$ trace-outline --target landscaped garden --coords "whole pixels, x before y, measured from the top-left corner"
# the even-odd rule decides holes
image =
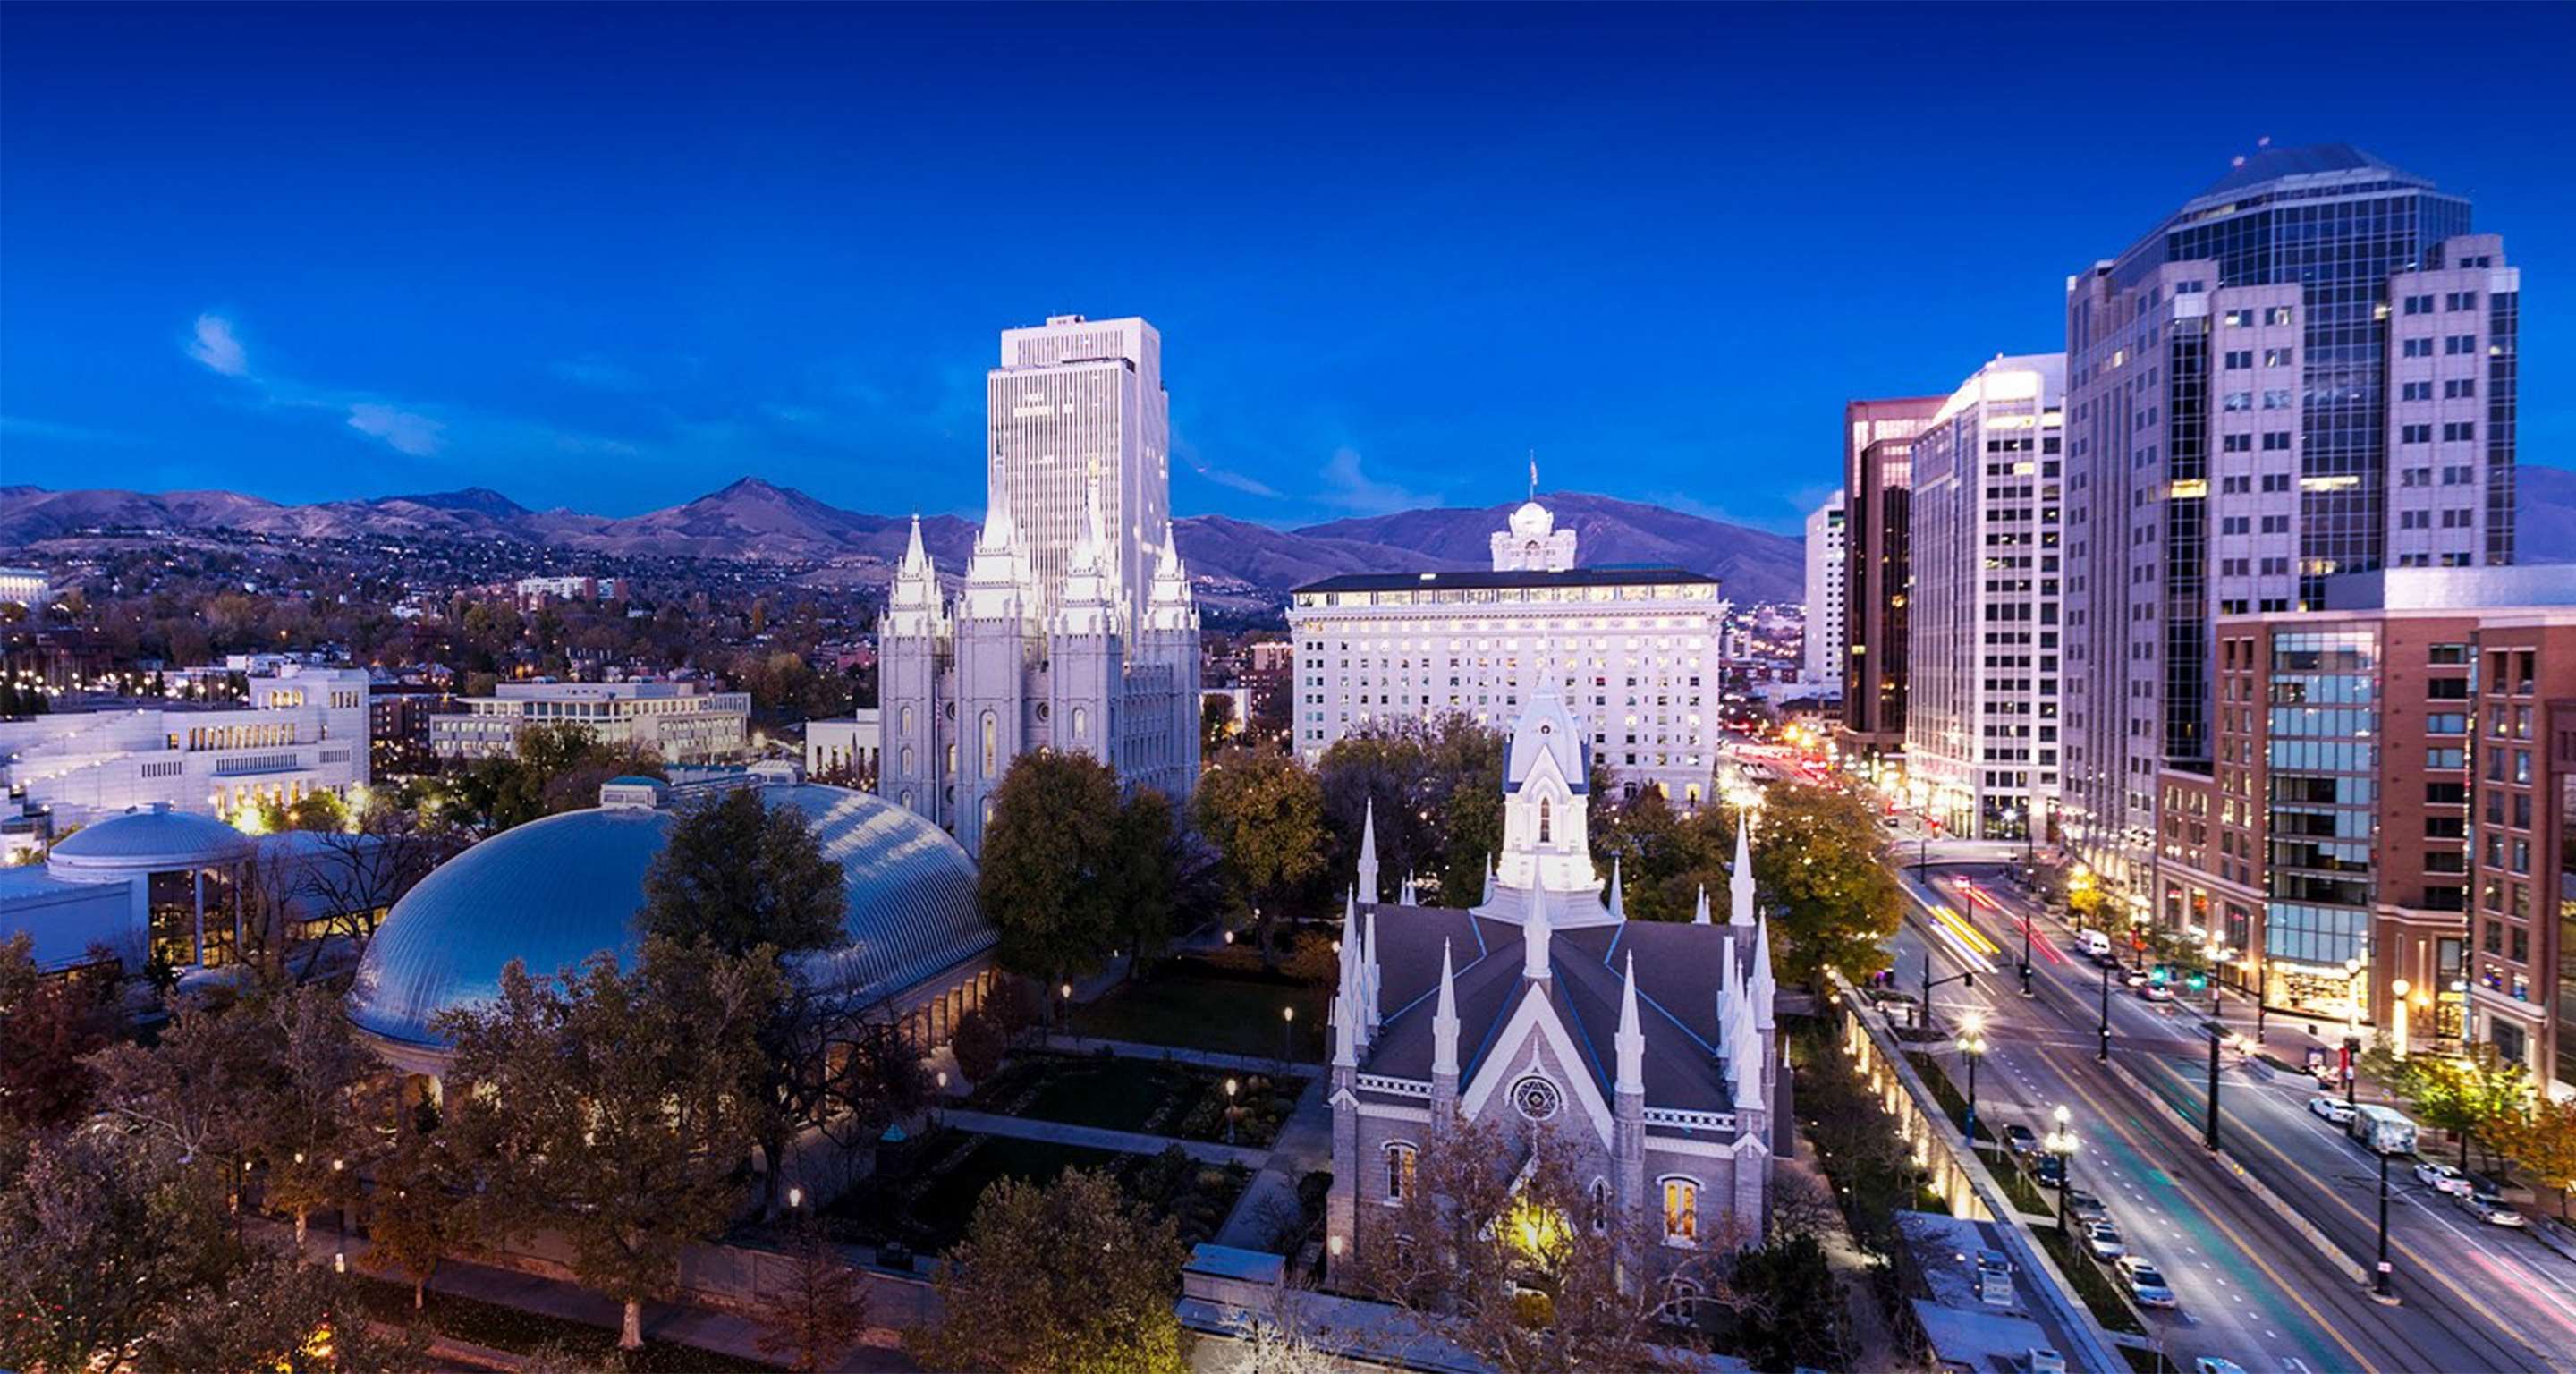
[[[961,1235],[985,1189],[1005,1176],[1043,1184],[1070,1167],[1109,1173],[1130,1196],[1146,1204],[1156,1215],[1176,1218],[1184,1245],[1208,1239],[1220,1228],[1251,1177],[1240,1165],[1209,1165],[1190,1158],[1176,1146],[1158,1155],[1109,1152],[1053,1143],[941,1128],[887,1150],[876,1173],[847,1192],[824,1212],[838,1235],[858,1242],[905,1245],[917,1253],[942,1252]]]
[[[1091,1055],[1031,1053],[1014,1057],[1001,1071],[979,1087],[968,1106],[998,1114],[1202,1141],[1227,1142],[1229,1105],[1236,1111],[1231,1143],[1264,1149],[1273,1141],[1307,1081],[1303,1078],[1218,1070],[1174,1061]],[[1230,1100],[1225,1088],[1229,1081],[1237,1087]]]
[[[696,1374],[700,1371],[768,1371],[773,1365],[665,1341],[648,1340],[639,1350],[620,1352],[618,1330],[432,1290],[424,1310],[414,1311],[411,1285],[351,1275],[350,1283],[359,1305],[375,1321],[403,1328],[418,1323],[448,1338],[524,1356],[557,1355],[588,1365],[610,1363],[633,1374]]]
[[[1072,1008],[1070,1029],[1082,1036],[1201,1049],[1268,1058],[1287,1056],[1299,1062],[1320,1062],[1324,1058],[1330,993],[1329,970],[1322,981],[1310,981],[1286,972],[1263,971],[1253,960],[1186,956],[1165,961],[1094,1002]],[[1293,1008],[1293,1021],[1281,1014]]]

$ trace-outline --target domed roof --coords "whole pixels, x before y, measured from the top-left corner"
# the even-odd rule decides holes
[[[58,877],[108,872],[127,873],[222,865],[246,859],[254,852],[253,839],[215,817],[174,810],[162,803],[85,826],[51,847],[48,866]]]
[[[1553,520],[1552,514],[1533,498],[1514,511],[1510,518],[1510,527],[1515,534],[1525,536],[1544,536],[1551,531]]]
[[[437,869],[397,903],[364,953],[349,998],[349,1016],[361,1030],[403,1044],[439,1048],[446,1040],[432,1026],[438,1014],[497,996],[501,970],[515,957],[535,974],[550,975],[608,949],[630,963],[641,946],[634,927],[646,873],[666,842],[675,812],[638,806],[613,806],[549,816],[486,840]],[[992,946],[996,935],[976,909],[974,864],[950,836],[910,810],[870,794],[814,784],[762,785],[763,800],[802,812],[824,855],[840,865],[845,879],[847,946],[806,956],[804,968],[856,1000],[886,996]]]

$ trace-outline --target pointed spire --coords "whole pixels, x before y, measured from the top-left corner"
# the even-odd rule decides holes
[[[1336,997],[1334,1015],[1335,1044],[1333,1066],[1337,1069],[1356,1069],[1358,1061],[1357,1037],[1354,1022],[1357,1018],[1354,1009],[1348,1005],[1348,997]]]
[[[1362,900],[1373,908],[1381,899],[1379,880],[1379,865],[1374,834],[1374,806],[1372,797],[1365,801],[1363,833],[1357,863],[1357,876],[1362,892]]]
[[[1614,855],[1614,867],[1610,887],[1608,907],[1609,913],[1614,920],[1625,921],[1623,891],[1620,858]]]
[[[1755,886],[1749,847],[1749,827],[1746,813],[1740,810],[1735,865],[1730,880],[1732,907],[1729,925],[1748,926],[1754,923]]]
[[[1644,1043],[1639,1012],[1633,950],[1626,962],[1619,1024],[1615,1035],[1616,1073],[1614,1092],[1618,1094],[1643,1094],[1642,1072]]]
[[[1377,911],[1373,906],[1367,915],[1361,969],[1361,991],[1364,1021],[1372,1036],[1380,1022],[1380,989],[1382,973],[1378,958]]]
[[[1693,924],[1705,926],[1711,924],[1711,906],[1704,882],[1699,887],[1693,920]]]
[[[907,546],[901,565],[901,571],[908,574],[916,574],[924,568],[927,562],[927,556],[921,532],[920,518],[917,512],[912,516]]]
[[[1776,984],[1773,973],[1767,919],[1759,923],[1749,984],[1755,1023],[1759,1029],[1768,1030],[1776,1028]]]
[[[1496,873],[1493,854],[1489,851],[1485,857],[1482,904],[1489,905],[1494,901],[1494,892],[1496,880]]]
[[[997,481],[990,484],[988,491],[988,507],[984,523],[978,534],[977,549],[1010,550],[1016,546],[1016,529],[1011,517],[1003,485]]]
[[[1444,938],[1442,967],[1436,1008],[1432,1023],[1434,1042],[1432,1073],[1454,1075],[1459,1072],[1458,1051],[1460,1031],[1450,942]]]
[[[1524,977],[1531,980],[1545,980],[1551,977],[1550,960],[1551,930],[1543,892],[1535,887],[1527,892],[1524,928]]]

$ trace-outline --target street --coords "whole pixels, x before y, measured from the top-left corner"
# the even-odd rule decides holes
[[[2251,1370],[2479,1371],[2576,1369],[2576,1267],[2528,1236],[2487,1227],[2417,1187],[2405,1161],[2392,1170],[2391,1249],[2400,1306],[2382,1306],[2243,1182],[2229,1165],[2242,1166],[2365,1268],[2376,1255],[2376,1159],[2304,1108],[2316,1085],[2294,1074],[2262,1078],[2229,1052],[2221,1075],[2221,1160],[2203,1148],[2208,1001],[2149,1003],[2114,979],[2110,1001],[2114,1057],[2154,1095],[2148,1101],[2097,1061],[2101,971],[2067,949],[2062,927],[2043,917],[2032,941],[2036,997],[2018,993],[2023,903],[1996,866],[1941,867],[1937,848],[1931,875],[1939,916],[1912,902],[1894,947],[1900,989],[1918,989],[1927,950],[1936,980],[1974,968],[1976,987],[1940,986],[1934,997],[1936,1024],[1953,1028],[1972,1009],[1986,1016],[1988,1051],[1979,1073],[1978,1114],[1995,1129],[2017,1122],[2045,1135],[2054,1106],[2068,1105],[2081,1140],[2073,1183],[2102,1197],[2132,1250],[2161,1267],[2180,1301],[2178,1310],[2145,1314],[2149,1329],[2182,1368],[2199,1355],[2231,1359]],[[2297,1063],[2308,1041],[2304,1023],[2278,1017],[2268,1028],[2275,1055]],[[1955,1084],[1966,1078],[1955,1052],[1941,1056]],[[1911,894],[1920,896],[1910,861],[1901,875]],[[1911,861],[1910,844],[1891,853]]]

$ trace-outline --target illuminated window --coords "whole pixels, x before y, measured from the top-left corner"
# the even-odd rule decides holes
[[[1696,1180],[1675,1176],[1662,1179],[1664,1241],[1668,1245],[1695,1246],[1699,1237],[1699,1185]]]
[[[1393,1142],[1384,1147],[1385,1163],[1385,1202],[1400,1203],[1411,1195],[1416,1175],[1417,1149],[1409,1143]]]
[[[1542,796],[1539,803],[1537,842],[1541,844],[1549,843],[1551,836],[1551,803],[1549,798]]]

